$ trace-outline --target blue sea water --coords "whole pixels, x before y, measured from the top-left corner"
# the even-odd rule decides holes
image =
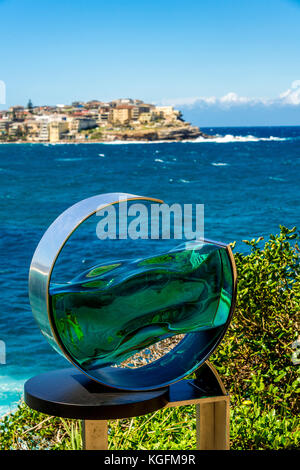
[[[201,203],[205,205],[205,234],[207,238],[229,242],[236,240],[238,249],[245,250],[242,240],[260,236],[266,236],[277,231],[280,223],[289,227],[299,225],[300,127],[260,127],[254,128],[211,128],[202,130],[219,136],[210,142],[199,139],[193,142],[168,143],[62,144],[54,145],[32,144],[0,144],[0,178],[1,184],[0,207],[1,285],[0,340],[6,343],[6,364],[0,364],[0,415],[14,408],[22,393],[24,381],[32,375],[55,368],[64,367],[69,364],[50,348],[37,327],[31,313],[27,290],[28,270],[35,247],[49,224],[65,209],[79,200],[96,194],[119,191],[161,198],[167,203]]]

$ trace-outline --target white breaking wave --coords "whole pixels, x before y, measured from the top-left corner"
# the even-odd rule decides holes
[[[214,138],[206,139],[208,138],[198,137],[197,139],[191,140],[186,140],[183,142],[202,143],[200,142],[207,143],[222,143],[243,142],[248,142],[271,141],[283,141],[288,140],[287,138],[283,138],[271,136],[266,138],[260,137],[256,137],[252,135],[242,136],[236,136],[229,134],[223,136],[218,135]]]
[[[283,182],[287,180],[281,177],[275,177],[269,176],[269,179],[276,181]]]
[[[176,143],[221,143],[244,142],[249,142],[272,141],[284,141],[292,139],[290,138],[283,138],[274,136],[266,137],[256,137],[252,135],[242,136],[236,136],[229,134],[224,136],[218,135],[215,137],[207,139],[201,136],[195,139],[190,139],[179,141],[168,141],[164,140],[150,141],[125,141],[119,140],[108,142],[101,142],[101,144],[108,145],[117,145],[140,144],[162,144],[169,143],[167,144]]]
[[[20,379],[15,379],[11,377],[7,376],[0,376],[0,417],[7,413],[13,411],[17,406],[23,394],[23,389],[26,378]]]
[[[218,162],[213,162],[212,165],[215,166],[228,166],[228,163]]]
[[[113,141],[101,142],[101,144],[108,145],[119,145],[146,144],[150,144],[167,143],[171,143],[176,141],[159,140],[153,141],[145,141],[139,140],[135,141],[125,140],[115,140]]]
[[[84,159],[82,158],[58,158],[54,159],[57,161],[66,162],[72,161],[70,162],[76,161],[80,161]]]

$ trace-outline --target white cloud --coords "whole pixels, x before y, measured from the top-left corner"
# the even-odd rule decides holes
[[[243,104],[248,103],[252,100],[246,97],[241,97],[237,95],[237,94],[233,92],[230,92],[228,93],[219,99],[219,102],[225,104],[229,105],[234,104]]]
[[[289,89],[280,94],[278,98],[255,98],[240,96],[234,92],[230,92],[219,98],[214,96],[208,97],[194,97],[171,99],[163,100],[162,103],[166,105],[183,106],[209,106],[213,105],[225,108],[234,106],[249,105],[261,105],[265,106],[278,105],[283,105],[296,106],[300,105],[300,80],[294,80]]]
[[[291,88],[280,94],[280,100],[285,104],[295,105],[299,105],[300,103],[300,80],[296,80],[292,83]]]
[[[160,102],[158,104],[158,102],[155,104],[171,105],[175,106],[186,105],[193,105],[199,102],[202,102],[206,104],[214,104],[217,102],[217,98],[213,96],[211,97],[190,97],[182,98],[168,99],[164,99]]]
[[[217,98],[214,96],[210,97],[203,97],[202,100],[208,104],[215,104],[217,102]]]

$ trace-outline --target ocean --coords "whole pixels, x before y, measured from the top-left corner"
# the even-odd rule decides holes
[[[247,247],[241,241],[278,232],[280,224],[292,227],[299,224],[300,176],[300,127],[268,127],[244,128],[203,128],[204,132],[219,136],[209,141],[200,138],[192,142],[163,143],[63,144],[50,145],[40,144],[0,144],[0,173],[1,187],[0,214],[1,278],[0,340],[6,345],[6,364],[0,364],[0,416],[14,409],[22,394],[24,381],[33,375],[52,369],[69,366],[67,361],[54,352],[42,336],[32,316],[28,298],[28,271],[35,247],[49,224],[66,208],[84,198],[105,192],[126,192],[163,199],[167,203],[196,203],[205,205],[205,238],[227,242],[237,241],[237,250],[245,251]]]

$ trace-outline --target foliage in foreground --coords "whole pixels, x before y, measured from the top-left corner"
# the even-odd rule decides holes
[[[279,235],[273,236],[260,248],[262,239],[246,241],[252,251],[247,255],[235,254],[238,273],[238,297],[236,311],[228,332],[220,346],[211,359],[223,379],[232,398],[231,413],[231,449],[295,449],[299,447],[300,441],[299,419],[297,415],[296,397],[299,392],[299,380],[296,366],[292,361],[292,345],[297,337],[298,326],[297,321],[300,309],[300,278],[299,249],[296,241],[299,237],[295,228],[290,230],[282,226]],[[193,406],[156,411],[156,413],[132,419],[111,421],[109,431],[109,449],[164,449],[168,450],[185,449],[194,449],[196,445],[195,414]],[[31,410],[22,403],[15,413],[4,418],[0,423],[1,438],[0,449],[80,449],[82,444],[80,434],[81,422],[50,417]]]

